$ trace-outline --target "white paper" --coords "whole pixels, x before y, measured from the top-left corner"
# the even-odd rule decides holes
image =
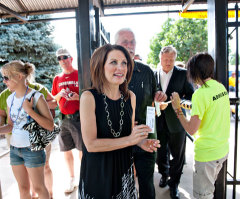
[[[152,131],[148,133],[154,133],[155,121],[155,107],[147,106],[146,122],[146,126],[147,124],[152,130]]]
[[[155,101],[155,103],[156,113],[158,117],[161,115],[160,104],[159,102]]]

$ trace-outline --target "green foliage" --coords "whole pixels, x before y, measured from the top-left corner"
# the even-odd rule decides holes
[[[207,20],[197,19],[180,19],[176,21],[170,18],[162,25],[162,31],[154,36],[150,43],[150,53],[148,54],[148,58],[147,63],[155,66],[156,67],[159,62],[159,53],[162,47],[169,45],[173,45],[177,49],[178,53],[177,60],[180,61],[187,62],[189,58],[198,52],[207,51]]]
[[[49,89],[51,89],[52,80],[55,75],[60,72],[60,69],[57,62],[55,53],[58,47],[54,42],[51,34],[54,29],[49,22],[40,22],[36,23],[23,24],[5,25],[0,25],[0,44],[1,48],[0,55],[0,59],[7,61],[16,60],[21,60],[25,62],[29,62],[34,64],[36,68],[35,76],[36,82],[40,83],[44,85]],[[46,14],[45,16],[33,16],[29,19],[50,18]],[[1,91],[3,87],[2,81],[0,84]]]
[[[230,53],[230,65],[235,65],[236,63],[236,53]],[[238,59],[240,60],[240,54]]]

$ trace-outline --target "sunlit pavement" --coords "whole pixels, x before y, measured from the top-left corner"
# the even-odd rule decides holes
[[[54,199],[78,199],[77,195],[78,191],[76,187],[75,191],[72,194],[66,195],[64,193],[65,186],[68,181],[68,174],[63,155],[59,150],[58,143],[57,139],[52,143],[52,151],[50,159],[50,165],[52,169],[53,173],[54,183],[53,187]],[[9,161],[9,153],[0,158],[0,176],[1,184],[3,199],[19,199],[19,194],[17,184],[12,172]],[[192,178],[193,154],[193,143],[187,138],[186,157],[186,163],[184,167],[183,174],[181,178],[181,182],[179,186],[180,196],[181,199],[193,199],[192,190]],[[157,165],[155,168],[154,181],[157,199],[170,199],[168,187],[162,188],[158,186],[161,175],[157,171]],[[79,179],[80,166],[80,162],[78,158],[78,151],[74,149],[75,165],[75,174]],[[5,141],[0,139],[0,156],[4,150],[6,152],[6,145]],[[233,136],[234,124],[232,119],[231,128],[231,137],[230,142],[233,143]],[[228,190],[227,199],[231,198],[231,186]],[[230,156],[228,161],[229,167],[232,167],[232,157]],[[236,198],[240,198],[240,190],[238,185]],[[233,150],[233,144],[230,148],[230,154]],[[97,187],[97,181],[96,184]]]
[[[53,187],[54,199],[77,199],[77,187],[72,194],[66,195],[64,193],[65,185],[68,181],[68,175],[66,166],[64,160],[63,153],[59,152],[58,142],[59,141],[55,140],[52,145],[52,150],[50,160],[50,165],[53,172],[54,183]],[[15,199],[19,198],[19,193],[16,181],[14,177],[10,166],[9,159],[9,152],[8,154],[0,158],[0,176],[2,189],[3,199]],[[192,198],[192,161],[192,150],[193,144],[188,140],[187,148],[188,154],[187,159],[187,163],[184,168],[182,179],[179,188],[182,199],[187,198]],[[166,187],[161,189],[158,185],[161,175],[157,173],[157,165],[155,169],[155,174],[154,183],[155,185],[157,198],[170,199],[169,194],[169,189]],[[80,163],[78,156],[78,152],[74,149],[75,165],[75,172],[79,179]],[[0,144],[2,145],[7,144],[2,141]],[[97,181],[96,184],[97,187]]]
[[[50,166],[52,170],[53,174],[53,198],[56,199],[77,199],[77,187],[72,194],[65,195],[64,192],[66,183],[69,181],[68,178],[68,174],[66,165],[65,165],[63,153],[62,154],[59,150],[58,141],[56,138],[52,144],[52,150],[50,158]],[[10,164],[9,157],[9,153],[1,158],[0,159],[0,175],[2,190],[3,199],[18,199],[19,197],[19,193],[17,183],[13,175]],[[72,152],[74,153],[75,163],[75,173],[77,177],[77,183],[79,178],[80,164],[78,152],[79,151],[75,150]],[[1,155],[1,151],[0,149],[0,153]]]

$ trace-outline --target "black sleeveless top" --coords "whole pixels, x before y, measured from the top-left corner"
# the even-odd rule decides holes
[[[127,147],[125,148],[107,152],[88,152],[84,144],[83,145],[83,155],[81,163],[81,167],[79,187],[79,199],[131,199],[137,198],[134,179],[133,164],[132,147]],[[106,138],[117,139],[112,134],[110,128],[107,123],[107,115],[105,109],[104,99],[103,95],[98,93],[95,89],[88,90],[94,95],[96,107],[95,111],[96,115],[97,133],[97,138]],[[108,105],[109,117],[112,122],[112,128],[117,132],[119,131],[120,123],[121,99],[116,100],[112,100],[106,97],[106,101]],[[124,110],[122,130],[119,137],[130,136],[132,123],[132,109],[130,97],[126,102],[124,100]]]

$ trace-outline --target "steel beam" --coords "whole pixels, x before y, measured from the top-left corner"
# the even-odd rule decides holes
[[[237,187],[236,189],[237,181],[237,173],[238,151],[238,114],[239,108],[238,110],[239,105],[237,104],[235,104],[235,116],[236,114],[235,121],[235,134],[234,153],[234,159],[233,178],[233,199],[237,198],[236,197],[236,193]],[[238,19],[238,12],[239,10],[238,3],[236,3],[235,8],[235,21],[237,25],[236,26],[236,51],[235,56],[236,74],[236,92],[235,90],[236,97],[239,101],[239,95],[238,93],[239,89],[239,85],[238,81],[239,77],[239,37],[239,33],[238,26],[239,28]]]
[[[81,94],[81,89],[83,88],[83,84],[81,80],[79,79],[82,78],[82,73],[83,69],[82,71],[81,55],[81,51],[80,38],[81,40],[80,35],[79,25],[80,23],[80,13],[79,8],[80,7],[76,8],[75,12],[76,20],[76,43],[77,53],[77,57],[78,73],[78,78],[79,90],[79,94]]]
[[[104,5],[102,0],[101,1],[99,0],[93,0],[93,5],[98,8],[99,8],[100,15],[103,17],[104,15],[104,7],[103,9]]]
[[[46,22],[50,21],[65,20],[74,19],[77,17],[63,17],[61,18],[52,18],[42,19],[28,20],[27,23],[31,23]],[[21,24],[24,22],[20,21],[11,21],[9,22],[4,22],[0,23],[0,25],[8,25],[17,24]]]
[[[22,16],[16,12],[10,9],[4,5],[0,3],[0,9],[8,13],[14,17],[15,17],[24,23],[27,23],[28,19],[27,18]]]
[[[94,48],[96,48],[100,47],[101,43],[101,36],[100,31],[101,33],[100,25],[101,21],[100,23],[100,17],[99,13],[100,11],[98,7],[94,7],[95,15],[95,41],[94,45],[95,44]]]
[[[228,22],[227,27],[237,27],[238,26],[239,27],[240,26],[240,22]]]
[[[186,12],[190,6],[192,3],[193,5],[194,0],[188,0],[182,7],[182,12]]]
[[[59,13],[70,12],[74,12],[76,8],[63,8],[61,9],[55,9],[49,10],[39,11],[35,11],[21,12],[17,14],[22,15],[29,15],[27,16],[36,15],[43,15],[48,14]],[[0,18],[8,18],[13,17],[9,14],[0,14]]]
[[[23,11],[24,9],[24,12],[28,12],[28,10],[24,3],[20,0],[15,0],[15,1],[19,6],[19,8],[20,6]]]
[[[104,9],[120,8],[124,8],[141,7],[158,6],[165,6],[180,5],[181,7],[182,3],[180,0],[176,0],[174,1],[160,1],[146,2],[130,3],[125,3],[123,2],[115,4],[104,5]],[[195,3],[193,4],[206,4],[207,0],[205,1],[199,0],[195,0]],[[120,2],[119,0],[118,2]]]
[[[163,14],[167,13],[165,14],[170,13],[178,13],[181,11],[177,10],[164,10],[160,11],[155,11],[143,12],[145,11],[141,12],[137,12],[125,13],[109,14],[105,14],[104,17],[118,16],[122,16],[127,15],[125,16],[132,15],[139,15],[154,14]],[[197,10],[189,10],[189,12],[202,11],[208,11],[205,9],[201,9]]]

